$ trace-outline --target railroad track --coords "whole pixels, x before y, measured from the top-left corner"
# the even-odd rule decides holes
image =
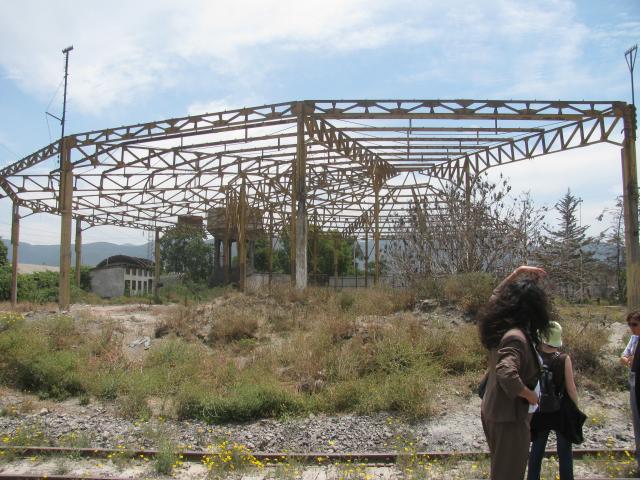
[[[394,452],[378,453],[324,453],[320,452],[306,453],[276,453],[256,452],[252,453],[253,457],[261,462],[274,464],[288,462],[312,465],[349,462],[377,466],[390,466],[400,462],[404,459],[421,460],[480,460],[488,457],[488,452],[480,451],[471,451],[449,452],[434,451],[433,452],[399,453]],[[157,450],[149,449],[136,450],[132,449],[84,448],[23,446],[0,446],[0,452],[9,453],[17,457],[48,456],[65,456],[87,458],[109,458],[114,455],[126,458],[146,458],[151,459],[159,454]],[[26,474],[0,474],[0,479],[28,480],[32,479],[67,480],[77,479],[88,480],[130,480],[132,479],[109,476],[81,476]],[[573,449],[573,455],[576,459],[588,456],[612,458],[622,458],[632,453],[629,449],[613,448],[611,449]],[[197,451],[188,450],[177,452],[184,461],[195,462],[201,462],[207,457],[216,453],[209,451]],[[557,453],[553,450],[546,450],[546,457]],[[592,479],[605,480],[605,477],[590,477]],[[606,480],[628,480],[620,479],[606,478]]]
[[[319,460],[326,462],[343,462],[347,461],[370,464],[393,464],[404,458],[417,458],[427,460],[443,460],[447,459],[468,460],[488,458],[489,453],[484,451],[454,451],[450,452],[435,451],[431,452],[401,453],[392,452],[380,453],[324,453],[318,452],[296,453],[287,452],[279,453],[251,452],[258,461],[273,462],[294,461],[300,463],[316,464]],[[51,455],[88,457],[93,458],[105,458],[111,455],[152,458],[158,454],[158,450],[148,449],[135,450],[131,449],[84,448],[24,446],[0,446],[0,452],[10,452],[17,456]],[[608,456],[621,457],[633,452],[629,449],[617,448],[609,449],[573,449],[573,458],[581,458],[587,456]],[[178,452],[186,461],[200,461],[216,452],[187,450]],[[547,450],[545,456],[557,455],[555,450]]]

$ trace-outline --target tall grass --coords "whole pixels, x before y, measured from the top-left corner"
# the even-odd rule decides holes
[[[123,417],[147,418],[159,409],[180,418],[196,418],[218,423],[310,412],[345,412],[368,413],[389,411],[415,418],[431,415],[434,393],[462,383],[485,368],[485,355],[474,325],[461,320],[457,326],[433,315],[419,316],[407,311],[415,297],[408,292],[371,289],[338,292],[319,288],[300,293],[282,288],[269,295],[263,291],[253,295],[226,292],[212,304],[192,304],[173,307],[161,321],[167,328],[163,337],[155,340],[150,350],[140,360],[132,360],[122,352],[123,330],[116,323],[106,321],[98,329],[88,313],[80,320],[56,315],[28,321],[20,316],[0,318],[0,382],[56,399],[77,395],[114,401]],[[565,320],[565,339],[579,369],[598,381],[604,368],[601,360],[606,339],[601,326],[580,320]]]

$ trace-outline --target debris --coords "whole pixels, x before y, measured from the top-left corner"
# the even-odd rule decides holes
[[[149,336],[143,336],[145,337],[140,337],[137,339],[129,343],[129,348],[133,348],[139,345],[143,345],[145,350],[149,349],[151,344],[151,340]]]

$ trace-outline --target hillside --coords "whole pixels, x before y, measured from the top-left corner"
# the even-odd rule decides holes
[[[106,242],[95,242],[93,243],[87,243],[82,246],[82,264],[88,266],[94,266],[105,258],[113,255],[120,254],[146,258],[150,250],[147,244],[139,245],[126,244],[122,245]],[[58,266],[59,264],[59,245],[37,245],[21,242],[19,248],[19,263]],[[2,239],[7,247],[9,259],[13,256],[10,241]],[[71,261],[75,265],[75,252],[72,244],[71,253],[72,256]]]

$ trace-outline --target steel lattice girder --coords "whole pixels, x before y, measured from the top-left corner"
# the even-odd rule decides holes
[[[462,186],[467,176],[475,176],[489,168],[542,155],[605,142],[623,146],[618,131],[627,105],[622,102],[589,101],[477,100],[312,100],[283,103],[186,117],[82,133],[66,137],[73,169],[73,215],[92,225],[113,225],[147,229],[166,228],[175,224],[179,215],[206,215],[211,208],[224,208],[245,184],[248,206],[262,213],[263,220],[272,219],[274,232],[288,227],[292,208],[292,178],[296,155],[298,116],[303,115],[306,155],[306,199],[309,222],[325,230],[337,230],[348,236],[361,236],[370,230],[374,209],[374,190],[379,188],[381,237],[393,237],[397,219],[407,217],[411,203],[418,201],[436,209],[438,196],[448,184]],[[59,213],[60,171],[58,163],[62,142],[56,142],[0,170],[0,186],[15,203],[36,212]]]

